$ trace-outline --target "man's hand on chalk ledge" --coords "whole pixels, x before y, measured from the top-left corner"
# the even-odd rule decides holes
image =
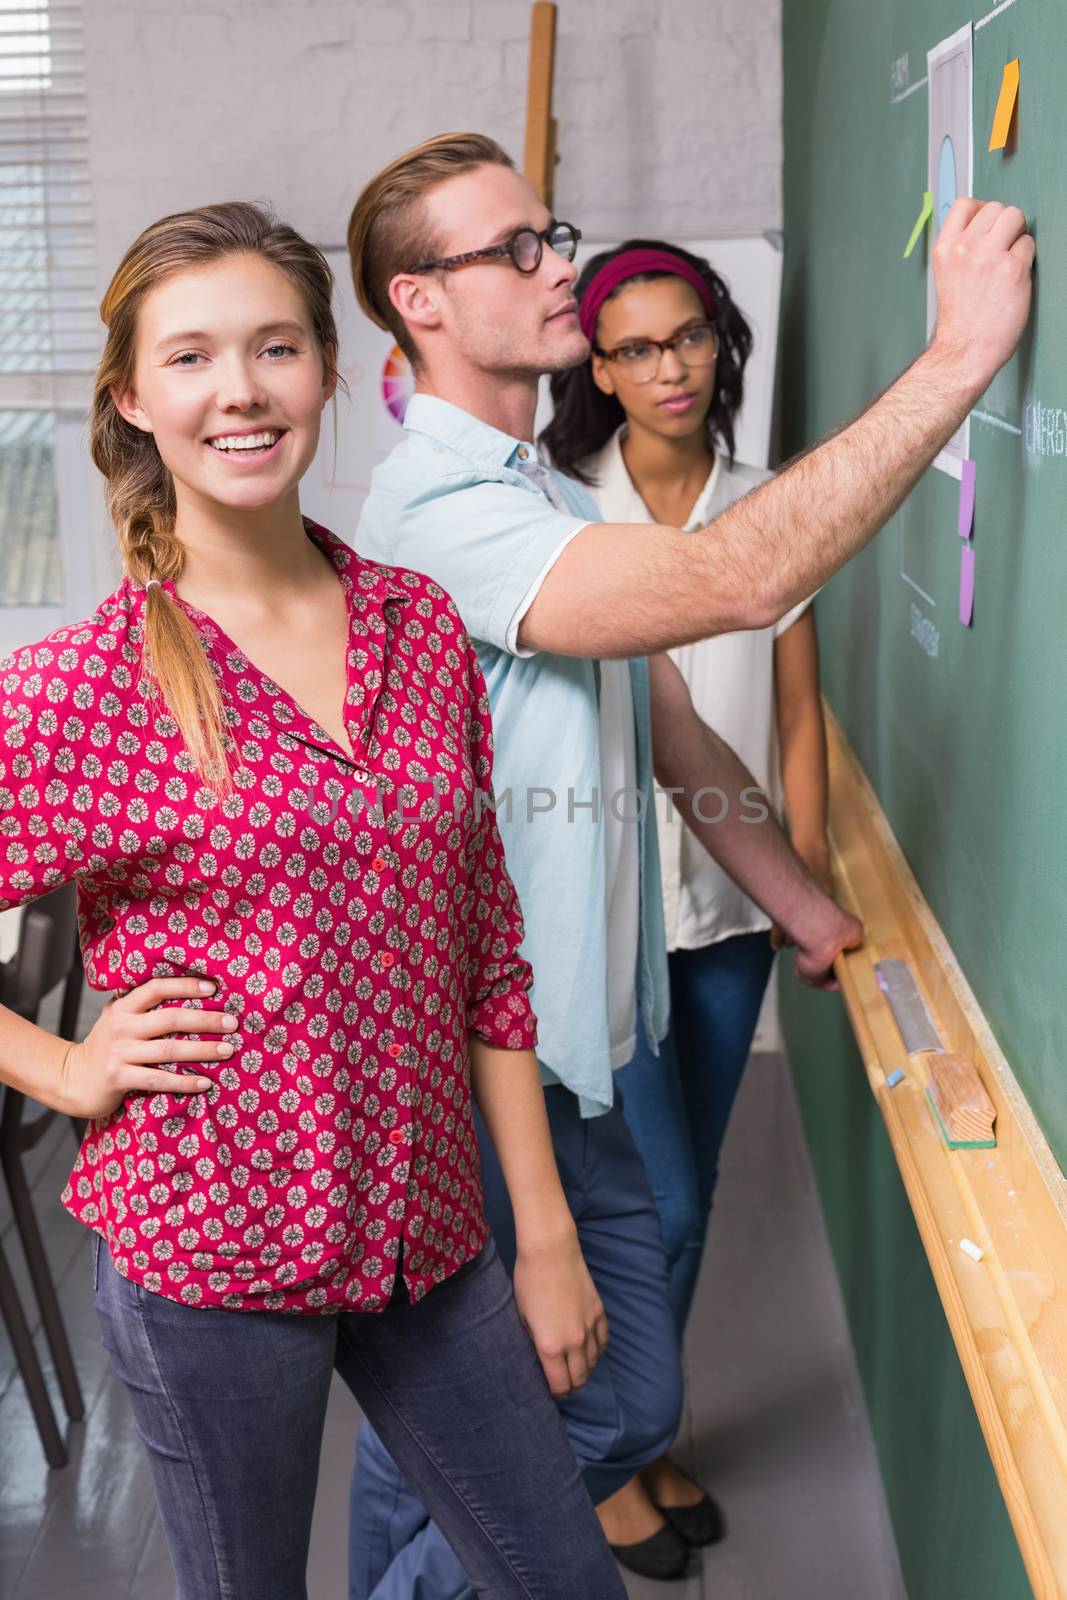
[[[961,197],[952,205],[933,248],[932,259],[937,295],[937,323],[929,354],[945,358],[976,393],[981,393],[1017,347],[1029,317],[1035,244],[1026,227],[1026,219],[1019,207]]]
[[[807,985],[820,989],[836,991],[839,986],[833,974],[833,961],[842,951],[856,948],[863,943],[863,927],[860,921],[827,897],[818,916],[813,919],[812,930],[796,938],[795,968],[798,978]]]

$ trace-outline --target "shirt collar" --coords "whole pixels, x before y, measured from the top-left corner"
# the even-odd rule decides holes
[[[594,469],[599,497],[608,521],[644,520],[649,514],[630,477],[623,458],[621,444],[627,427],[623,423],[613,435],[596,460]]]
[[[436,396],[416,393],[408,402],[404,418],[405,430],[429,437],[469,459],[494,469],[505,467],[516,471],[525,460],[537,460],[534,443],[506,434],[459,407]]]
[[[711,517],[711,505],[723,471],[721,453],[716,451],[714,462],[704,485],[692,509],[683,531],[695,531],[705,528]]]
[[[388,601],[406,601],[412,597],[391,569],[366,560],[327,529],[305,517],[304,522],[306,533],[330,559],[338,572],[346,592],[364,596],[383,604]]]
[[[634,485],[625,464],[621,445],[627,430],[624,422],[604,447],[596,463],[600,499],[607,521],[651,520],[651,514]],[[722,469],[721,456],[716,452],[715,460],[682,531],[693,531],[703,528],[708,522],[712,498],[718,485]]]
[[[345,597],[349,620],[346,671],[345,713],[348,731],[357,760],[370,735],[376,706],[386,678],[386,623],[396,621],[385,611],[388,604],[410,601],[414,596],[394,570],[366,560],[327,529],[305,517],[304,526],[308,537],[325,553],[336,569]],[[277,685],[271,692],[270,709],[274,720],[290,738],[351,762],[346,752]],[[208,615],[180,599],[173,580],[167,579],[161,585],[206,640],[220,649],[220,665],[228,662],[234,652],[243,660],[241,651]],[[136,590],[143,605],[146,589]],[[260,672],[260,677],[269,682],[268,674]]]
[[[303,521],[307,535],[328,557],[338,572],[346,595],[365,597],[382,605],[389,601],[407,601],[412,597],[392,569],[366,560],[329,530],[305,517]],[[174,601],[178,600],[175,582],[169,578],[160,585]],[[132,594],[138,596],[143,605],[147,590],[127,579]],[[194,608],[186,606],[186,612],[194,612],[194,619],[205,615]]]

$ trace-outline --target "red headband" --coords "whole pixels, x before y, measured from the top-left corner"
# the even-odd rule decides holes
[[[714,319],[716,306],[708,285],[695,267],[681,257],[668,250],[643,248],[627,251],[613,258],[596,272],[585,291],[579,310],[580,325],[588,340],[593,344],[598,317],[603,304],[620,285],[632,278],[651,272],[660,272],[680,277],[696,290],[710,319]]]

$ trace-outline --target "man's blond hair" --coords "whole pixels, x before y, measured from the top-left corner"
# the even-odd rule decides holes
[[[441,253],[441,245],[427,219],[424,201],[430,190],[443,181],[487,164],[513,168],[513,161],[496,141],[479,133],[453,133],[433,137],[396,158],[367,183],[355,202],[348,224],[347,242],[356,297],[363,311],[376,324],[392,333],[401,349],[415,365],[418,353],[406,325],[389,300],[388,289],[393,276]]]

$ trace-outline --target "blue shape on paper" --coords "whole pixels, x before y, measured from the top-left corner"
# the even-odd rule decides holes
[[[956,199],[958,189],[955,151],[951,137],[946,135],[942,143],[939,160],[937,191],[937,220],[938,230],[943,225],[948,213]]]

